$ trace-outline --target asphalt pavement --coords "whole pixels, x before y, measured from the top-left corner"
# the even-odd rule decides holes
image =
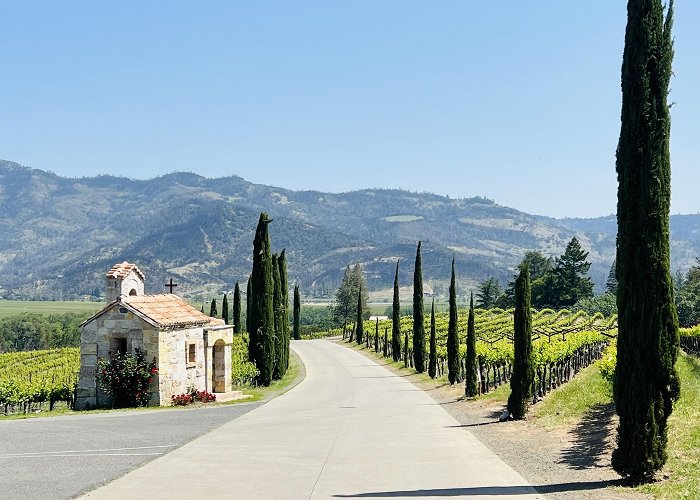
[[[100,486],[131,471],[144,463],[159,457],[198,437],[259,407],[263,403],[237,403],[239,404],[193,409],[170,409],[108,412],[0,421],[0,499],[58,499],[71,498]]]

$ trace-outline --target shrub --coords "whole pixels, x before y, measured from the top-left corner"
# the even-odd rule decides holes
[[[178,395],[173,395],[171,398],[171,402],[173,406],[186,406],[195,402],[199,402],[206,403],[216,401],[216,395],[205,391],[200,391],[192,387],[187,391],[189,392]]]
[[[599,368],[601,375],[606,381],[612,385],[614,380],[615,370],[616,366],[617,352],[616,344],[614,342],[606,349],[600,362],[599,363]]]
[[[134,354],[111,353],[109,359],[102,358],[98,359],[98,368],[97,379],[102,390],[112,398],[112,406],[116,408],[147,406],[150,398],[150,392],[149,388],[157,371],[155,357],[151,363],[146,361],[144,352],[140,349],[136,349]]]

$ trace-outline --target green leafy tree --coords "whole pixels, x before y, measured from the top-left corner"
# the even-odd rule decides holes
[[[393,291],[392,325],[392,357],[394,361],[399,361],[401,354],[401,343],[400,320],[399,284],[398,279],[399,262],[397,261],[394,280]]]
[[[299,287],[298,285],[295,285],[294,292],[293,317],[293,336],[295,340],[301,340],[301,305]]]
[[[347,266],[342,280],[335,297],[334,316],[336,324],[340,326],[349,324],[357,319],[357,295],[359,290],[362,290],[362,315],[363,319],[368,319],[370,315],[369,303],[369,295],[367,291],[367,286],[362,269],[359,263],[354,266]]]
[[[218,316],[218,312],[217,307],[216,300],[214,297],[211,301],[210,307],[210,311],[209,316],[212,317],[216,317]]]
[[[459,381],[459,350],[458,327],[458,318],[456,292],[455,261],[453,256],[452,263],[451,277],[449,289],[449,315],[447,345],[448,369],[448,378],[451,385]]]
[[[356,322],[356,343],[361,344],[364,339],[364,332],[362,312],[362,288],[359,288],[357,295],[357,304],[356,311],[357,315]]]
[[[433,297],[431,308],[430,335],[430,342],[429,361],[428,372],[430,377],[434,379],[437,374],[437,349],[435,317],[435,308],[434,299]]]
[[[233,319],[234,333],[241,333],[241,296],[239,284],[240,283],[236,282],[234,290],[233,307]]]
[[[268,226],[272,221],[264,211],[260,216],[255,236],[253,247],[253,268],[251,276],[251,295],[247,298],[250,302],[250,339],[249,344],[250,358],[255,364],[260,373],[258,379],[261,385],[268,386],[273,378],[275,362],[275,342],[273,298],[274,292],[273,271],[271,249]]]
[[[527,265],[530,270],[532,304],[534,308],[556,307],[559,302],[553,263],[552,257],[548,257],[538,251],[527,251],[522,261],[518,266],[519,270],[523,265]],[[515,288],[516,274],[510,282],[499,299],[497,306],[506,309],[514,307],[515,303]]]
[[[552,305],[559,307],[569,307],[575,304],[579,300],[593,297],[593,284],[591,280],[587,275],[591,264],[587,261],[588,253],[583,250],[577,238],[574,237],[568,244],[564,253],[561,257],[557,259],[554,271],[554,279],[557,292],[557,303]]]
[[[511,392],[508,399],[507,408],[512,418],[521,420],[525,416],[529,401],[532,396],[531,390],[534,377],[534,370],[532,356],[532,324],[531,313],[529,267],[526,262],[521,268],[519,276],[516,280],[516,299],[514,315],[514,352],[513,371],[511,379]]]
[[[689,270],[688,274],[685,277],[681,276],[675,280],[678,284],[676,298],[676,302],[680,327],[691,327],[700,324],[700,265],[696,265]]]
[[[421,373],[425,371],[425,342],[424,319],[423,296],[422,266],[421,255],[421,243],[419,240],[417,247],[414,271],[413,304],[413,349],[414,367],[417,373]]]
[[[617,313],[617,302],[615,294],[608,292],[591,298],[581,299],[573,306],[572,310],[577,311],[582,310],[586,312],[590,315],[593,315],[599,312],[603,314],[604,316],[609,317]]]
[[[491,309],[497,307],[499,299],[504,292],[498,282],[494,277],[490,277],[479,284],[478,286],[476,298],[477,299],[476,306],[485,309]]]
[[[667,460],[667,420],[680,393],[680,384],[674,367],[679,347],[679,336],[670,267],[669,228],[670,193],[670,112],[667,100],[674,51],[672,38],[673,0],[669,4],[666,15],[661,0],[628,0],[628,15],[622,69],[622,97],[621,130],[617,151],[618,201],[617,211],[618,233],[617,237],[618,323],[617,360],[614,381],[614,399],[619,420],[617,446],[612,455],[612,464],[615,470],[635,483],[650,481]]]
[[[466,371],[465,394],[468,397],[474,397],[478,395],[477,366],[476,343],[475,323],[474,312],[474,299],[473,294],[470,297],[470,304],[467,328],[466,364]]]
[[[229,323],[229,311],[227,295],[225,292],[223,297],[222,304],[222,318],[227,326]]]

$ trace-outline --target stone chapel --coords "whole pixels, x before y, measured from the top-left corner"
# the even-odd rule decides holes
[[[185,393],[191,388],[216,393],[218,401],[230,399],[239,394],[231,391],[231,347],[234,326],[225,324],[223,320],[207,316],[188,304],[174,293],[145,295],[144,275],[135,264],[125,262],[113,266],[106,274],[106,307],[81,324],[80,370],[76,398],[76,409],[82,409],[109,406],[110,398],[100,390],[96,377],[97,359],[109,357],[111,352],[134,353],[135,349],[142,349],[149,361],[155,358],[158,371],[151,386],[151,405],[171,405],[171,396]]]

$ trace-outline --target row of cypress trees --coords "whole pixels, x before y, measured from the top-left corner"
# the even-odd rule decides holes
[[[288,293],[286,255],[284,250],[279,254],[272,254],[268,226],[272,221],[264,211],[260,216],[253,244],[253,268],[248,284],[248,294],[247,303],[248,313],[247,324],[249,336],[249,360],[255,364],[259,371],[258,383],[268,386],[273,380],[282,378],[289,367],[289,340]],[[295,292],[295,299],[298,295],[298,288]]]

